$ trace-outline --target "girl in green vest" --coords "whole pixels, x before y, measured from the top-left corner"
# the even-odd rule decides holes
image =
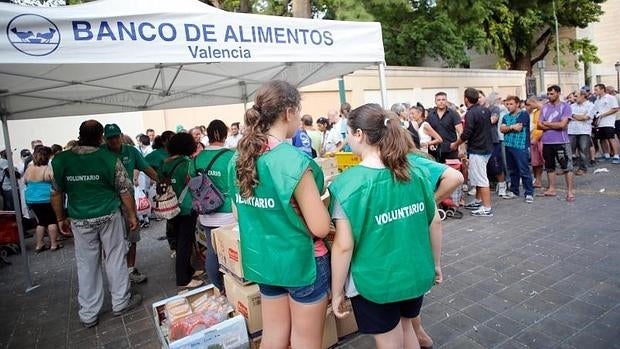
[[[192,209],[192,200],[191,195],[185,195],[181,202],[180,197],[189,179],[197,174],[192,161],[188,158],[196,151],[196,145],[191,135],[187,133],[178,133],[171,137],[167,147],[170,155],[163,163],[160,170],[159,178],[170,177],[172,187],[179,200],[180,213],[169,221],[171,228],[171,233],[174,237],[176,241],[176,262],[175,269],[177,286],[181,289],[185,289],[194,288],[202,285],[204,281],[192,279],[203,274],[200,272],[196,272],[191,265],[191,256],[195,238],[195,232],[197,215]]]
[[[436,210],[432,187],[426,172],[415,166],[415,162],[410,153],[414,148],[413,142],[394,114],[385,110],[376,104],[366,104],[352,111],[348,120],[347,141],[353,152],[361,156],[363,162],[338,176],[329,187],[331,197],[330,210],[336,225],[335,239],[332,248],[332,305],[336,316],[343,317],[347,314],[344,304],[345,296],[350,298],[360,332],[373,334],[378,348],[418,348],[419,344],[414,331],[412,320],[419,315],[424,293],[442,280],[440,265],[441,237],[441,226]]]
[[[245,279],[258,283],[261,292],[263,329],[262,336],[262,348],[287,348],[290,344],[292,348],[312,349],[321,347],[322,334],[326,312],[330,278],[329,257],[327,248],[322,240],[329,232],[329,215],[320,198],[320,194],[323,190],[323,173],[314,161],[284,140],[293,136],[299,124],[300,116],[300,95],[296,88],[284,81],[269,81],[258,90],[253,107],[245,113],[246,132],[237,145],[238,155],[231,163],[231,173],[234,178],[232,195],[239,222],[241,252]]]

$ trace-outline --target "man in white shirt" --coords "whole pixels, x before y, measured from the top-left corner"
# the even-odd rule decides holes
[[[607,94],[605,84],[596,84],[594,90],[597,98],[594,104],[596,116],[598,119],[598,134],[604,154],[604,159],[607,161],[611,159],[613,164],[620,164],[620,146],[615,138],[615,114],[619,109],[618,103],[615,97]],[[613,150],[614,155],[613,159],[610,158],[610,150]]]
[[[235,122],[231,124],[230,131],[231,134],[226,138],[225,142],[224,147],[230,149],[236,149],[238,143],[242,136],[243,135],[239,132],[240,124],[239,122]]]
[[[341,135],[342,121],[337,110],[330,110],[327,115],[328,121],[332,126],[326,132],[323,142],[323,152],[322,156],[333,156],[337,152],[341,151],[344,146],[344,142]]]
[[[579,176],[584,175],[587,171],[587,166],[590,161],[590,153],[592,126],[592,122],[594,114],[594,104],[587,99],[588,93],[582,90],[577,95],[577,101],[571,105],[572,114],[568,126],[568,133],[571,145],[572,153],[577,156],[576,164],[579,168],[575,171],[575,175]]]

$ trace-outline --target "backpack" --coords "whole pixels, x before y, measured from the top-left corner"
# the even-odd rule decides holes
[[[198,170],[198,175],[190,179],[187,185],[187,189],[192,197],[192,206],[195,212],[199,214],[208,214],[216,211],[225,203],[225,197],[209,177],[208,173],[212,166],[219,157],[230,149],[222,149],[212,159],[204,170]]]
[[[180,161],[176,164],[175,164],[169,173],[163,173],[162,179],[156,183],[156,194],[154,200],[153,212],[156,217],[162,219],[171,219],[178,215],[180,212],[179,202],[182,200],[177,199],[176,193],[174,191],[171,184],[171,179],[172,175],[176,169],[183,161]]]

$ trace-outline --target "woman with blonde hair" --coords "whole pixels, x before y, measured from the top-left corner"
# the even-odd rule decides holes
[[[261,294],[263,328],[261,348],[288,348],[289,344],[294,349],[319,349],[321,345],[330,279],[329,254],[323,239],[329,232],[329,215],[319,196],[323,190],[323,173],[314,161],[284,140],[293,136],[299,124],[300,115],[300,95],[295,87],[285,81],[271,81],[264,84],[257,92],[253,106],[245,114],[246,131],[237,148],[237,156],[231,163],[232,167],[229,171],[234,180],[232,195],[238,218],[244,278],[258,283]]]

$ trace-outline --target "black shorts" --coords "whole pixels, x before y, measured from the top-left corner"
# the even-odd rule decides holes
[[[570,144],[543,144],[543,155],[545,166],[546,171],[551,172],[556,171],[556,162],[559,166],[563,172],[571,171],[573,170],[572,159],[572,153],[570,148]]]
[[[56,224],[57,222],[55,214],[50,203],[43,203],[39,204],[29,204],[28,206],[34,213],[36,217],[37,221],[37,225],[40,226],[46,227],[49,225]]]
[[[357,323],[359,331],[366,334],[380,334],[388,332],[394,329],[400,321],[401,317],[408,318],[414,318],[419,315],[423,301],[423,296],[408,300],[398,302],[382,304],[375,303],[366,299],[360,295],[351,298],[352,305]]]
[[[598,130],[598,138],[603,140],[607,139],[611,139],[615,138],[616,135],[616,131],[614,127],[599,127]]]
[[[616,120],[615,123],[615,131],[618,138],[620,139],[620,120]]]

